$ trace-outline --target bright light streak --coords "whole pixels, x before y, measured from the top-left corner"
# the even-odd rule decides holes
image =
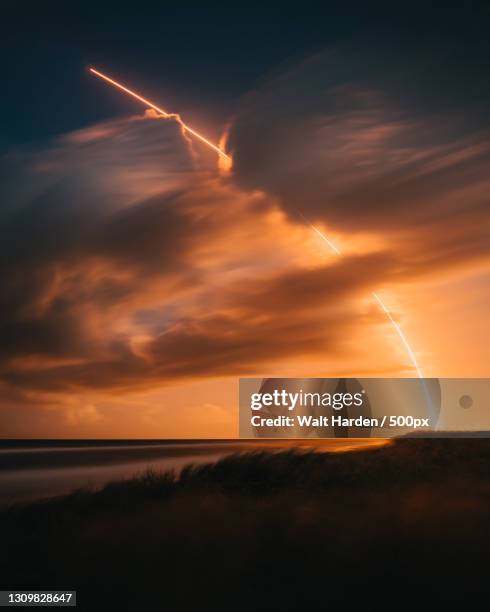
[[[94,68],[89,68],[90,72],[151,108],[160,114],[165,118],[173,118],[178,121],[184,131],[192,135],[217,152],[220,157],[226,161],[229,167],[232,161],[231,157],[224,152],[221,148],[213,143],[197,132],[184,122],[178,114],[169,113],[164,110],[142,96]],[[423,374],[415,355],[408,342],[399,324],[395,321],[387,307],[377,294],[373,292],[372,295],[396,331],[408,355],[419,378],[423,378]],[[310,227],[329,247],[337,256],[342,254],[335,244],[330,241],[323,233],[306,219],[302,213],[298,213]]]
[[[407,353],[414,368],[419,378],[424,378],[422,370],[418,363],[414,352],[400,326],[394,319],[391,313],[377,293],[373,292],[372,295],[383,312],[386,316],[398,335],[404,348]],[[303,218],[308,224],[329,246],[337,255],[342,255],[341,251],[317,228],[313,225],[300,213]]]
[[[225,153],[222,149],[197,132],[184,122],[178,114],[169,113],[164,110],[145,98],[106,75],[93,68],[89,68],[90,72],[131,96],[157,112],[166,118],[172,118],[176,119],[184,131],[197,138],[215,151],[222,157],[231,163],[231,157]]]
[[[323,241],[327,243],[327,244],[337,255],[341,255],[341,251],[321,232],[313,225],[309,224],[312,229],[318,234]]]
[[[417,361],[416,357],[407,340],[401,328],[397,322],[393,318],[390,312],[386,306],[376,292],[371,293],[395,329],[398,335],[410,358],[419,378],[424,378],[423,373]]]
[[[335,244],[332,242],[316,227],[299,211],[296,211],[299,215],[308,226],[328,245],[330,249],[334,251],[337,255],[341,255],[341,251],[337,248]]]

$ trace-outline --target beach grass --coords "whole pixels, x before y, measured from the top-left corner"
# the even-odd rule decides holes
[[[362,601],[370,597],[382,598],[397,591],[406,597],[431,588],[440,598],[440,580],[450,589],[471,589],[481,572],[486,571],[490,540],[490,441],[483,439],[401,439],[388,446],[347,453],[330,453],[301,450],[250,452],[231,455],[214,463],[187,467],[179,474],[147,471],[131,479],[111,483],[99,490],[80,490],[66,496],[13,507],[0,513],[0,535],[3,551],[0,564],[0,588],[54,588],[77,589],[79,607],[117,601],[148,609],[160,601],[164,609],[208,609],[234,600],[252,605],[255,600],[277,606],[295,601],[305,605],[320,595],[328,601]]]

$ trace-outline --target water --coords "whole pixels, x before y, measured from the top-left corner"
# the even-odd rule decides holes
[[[294,447],[306,447],[325,452],[344,452],[383,444],[381,440],[338,440],[297,441],[291,440],[269,440],[152,441],[0,441],[0,508],[16,503],[65,494],[80,488],[96,489],[111,481],[129,478],[150,469],[159,471],[174,470],[178,473],[185,465],[213,462],[229,454],[254,450],[279,450]]]

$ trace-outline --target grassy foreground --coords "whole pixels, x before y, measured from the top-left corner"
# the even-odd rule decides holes
[[[344,602],[346,609],[355,602],[362,602],[364,609],[379,609],[394,603],[393,593],[402,600],[452,597],[456,590],[468,598],[488,571],[490,552],[490,439],[400,440],[389,446],[367,451],[334,454],[297,451],[236,454],[213,464],[186,468],[178,479],[171,473],[148,473],[131,480],[113,483],[98,491],[78,491],[68,496],[13,508],[0,514],[0,588],[64,588],[77,590],[80,609],[95,609],[96,602],[123,602],[137,609],[208,610],[224,604],[231,610],[236,602],[253,605],[296,603],[300,609],[311,603]]]

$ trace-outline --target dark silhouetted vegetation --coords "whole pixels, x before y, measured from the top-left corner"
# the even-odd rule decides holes
[[[115,601],[133,606],[134,610],[209,610],[226,605],[230,610],[242,603],[259,607],[272,602],[271,610],[293,603],[301,610],[311,603],[328,610],[330,601],[342,602],[346,609],[359,600],[366,610],[397,606],[393,593],[406,605],[411,597],[428,603],[431,594],[440,602],[446,597],[453,597],[456,589],[468,597],[487,573],[490,539],[490,443],[486,440],[446,439],[442,440],[404,439],[374,450],[336,454],[298,451],[235,454],[213,464],[187,467],[178,478],[172,473],[147,473],[130,480],[112,483],[98,491],[79,490],[68,496],[15,507],[1,513],[1,588],[69,588],[78,590],[79,607],[95,610],[96,602]]]

